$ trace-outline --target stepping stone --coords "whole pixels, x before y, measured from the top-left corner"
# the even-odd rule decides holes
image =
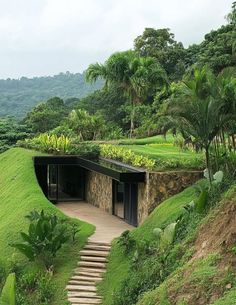
[[[85,276],[75,275],[71,277],[71,280],[75,280],[88,282],[88,286],[89,284],[90,283],[94,283],[102,280],[102,277],[91,277]]]
[[[86,255],[90,256],[101,257],[107,257],[109,255],[109,251],[104,251],[88,250],[81,250],[80,253],[81,256],[86,256]]]
[[[111,243],[101,242],[97,242],[88,240],[87,244],[96,245],[108,246],[111,247]]]
[[[69,285],[80,285],[89,286],[93,286],[97,285],[95,283],[95,281],[91,282],[85,281],[83,281],[72,279],[69,280]]]
[[[102,273],[105,273],[106,271],[106,270],[99,268],[92,268],[80,267],[75,270],[79,269],[77,270],[85,272]]]
[[[80,257],[81,261],[87,261],[98,262],[102,262],[106,263],[108,260],[104,257],[88,256],[82,256]]]
[[[74,272],[75,275],[78,275],[90,277],[92,278],[97,277],[101,277],[102,274],[99,272],[93,272],[92,270],[86,271],[81,271],[79,267],[78,270],[77,268]]]
[[[77,297],[90,298],[97,299],[101,299],[101,297],[99,297],[96,293],[90,292],[68,292],[68,296],[71,297]]]
[[[111,247],[109,246],[94,245],[90,245],[88,244],[83,248],[86,250],[93,250],[100,251],[98,250],[103,251],[110,251]]]
[[[85,267],[89,267],[102,268],[106,268],[106,264],[104,263],[94,262],[80,261],[78,264],[78,266]]]
[[[66,290],[71,291],[69,292],[74,291],[79,291],[92,292],[96,292],[97,290],[96,286],[92,286],[78,285],[67,285],[66,288]]]
[[[77,298],[71,297],[67,299],[73,304],[77,304],[81,305],[81,304],[85,305],[86,303],[86,305],[101,304],[101,300],[100,299],[84,298]]]

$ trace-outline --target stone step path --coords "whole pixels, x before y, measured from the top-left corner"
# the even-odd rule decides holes
[[[110,252],[111,247],[110,243],[101,242],[97,242],[89,240],[85,247],[80,252],[80,260],[78,264],[77,268],[75,268],[73,276],[70,279],[66,288],[68,294],[68,298],[69,302],[73,305],[92,305],[101,304],[101,297],[98,295],[96,287],[97,283],[101,281],[103,276],[106,271],[107,262],[107,258]]]

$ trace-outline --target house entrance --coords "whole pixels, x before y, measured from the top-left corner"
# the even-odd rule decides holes
[[[85,173],[83,168],[75,165],[65,165],[49,164],[47,172],[48,192],[48,196],[49,200],[53,202],[66,201],[78,201],[84,199],[84,181],[85,181],[84,177]]]
[[[114,215],[123,219],[128,223],[135,226],[137,225],[137,212],[138,190],[138,184],[134,183],[124,183],[113,180],[113,215]]]

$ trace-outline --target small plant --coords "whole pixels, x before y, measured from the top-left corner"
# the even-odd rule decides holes
[[[68,226],[68,230],[71,236],[72,242],[75,243],[76,239],[76,235],[80,232],[81,228],[79,227],[78,223],[71,220],[70,220],[67,222],[66,223]]]
[[[157,238],[158,242],[159,249],[161,252],[165,252],[170,246],[173,242],[175,237],[176,232],[176,228],[177,222],[174,222],[165,227],[165,229],[157,228],[155,228],[153,232]]]
[[[12,273],[10,274],[9,274],[6,280],[4,287],[3,287],[0,299],[0,305],[16,305],[16,282],[15,275],[16,274]]]
[[[222,182],[224,175],[222,171],[219,171],[214,174],[213,177],[212,181],[210,181],[209,173],[207,169],[206,171],[205,169],[204,174],[205,179],[206,177],[207,183],[196,185],[196,188],[199,193],[199,197],[194,201],[192,201],[188,204],[184,206],[185,211],[189,212],[188,213],[192,212],[196,212],[200,214],[204,213],[206,211],[208,203],[209,196],[209,192],[211,191],[213,187],[218,185]]]
[[[52,266],[52,262],[58,251],[64,243],[68,241],[69,237],[67,233],[67,229],[65,225],[60,221],[56,215],[46,215],[42,209],[39,217],[33,220],[33,215],[35,216],[36,214],[31,214],[32,218],[30,219],[30,223],[28,233],[20,232],[21,236],[24,242],[12,244],[13,248],[14,247],[26,256],[30,261],[34,261],[36,258],[43,262],[45,266],[48,271]]]
[[[128,230],[124,232],[123,232],[119,239],[118,238],[118,243],[123,247],[125,255],[126,254],[127,254],[131,252],[134,248],[136,244],[136,242],[130,235],[130,231]]]
[[[236,246],[234,246],[234,248],[233,246],[231,250],[234,255],[236,255]]]
[[[55,288],[55,287],[52,282],[52,274],[48,272],[47,273],[39,277],[37,283],[38,298],[40,303],[47,304],[51,304],[51,301],[54,294]]]

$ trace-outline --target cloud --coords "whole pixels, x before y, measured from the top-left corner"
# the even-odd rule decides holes
[[[134,39],[143,32],[145,27],[153,27],[157,28],[168,27],[175,33],[176,39],[181,41],[186,45],[200,42],[206,33],[225,22],[224,17],[230,10],[232,0],[167,0],[163,1],[157,0],[76,0],[0,0],[0,42],[1,46],[0,53],[2,63],[0,73],[0,77],[14,77],[40,75],[47,75],[69,70],[73,72],[78,72],[84,70],[90,62],[103,61],[114,51],[132,48]]]

